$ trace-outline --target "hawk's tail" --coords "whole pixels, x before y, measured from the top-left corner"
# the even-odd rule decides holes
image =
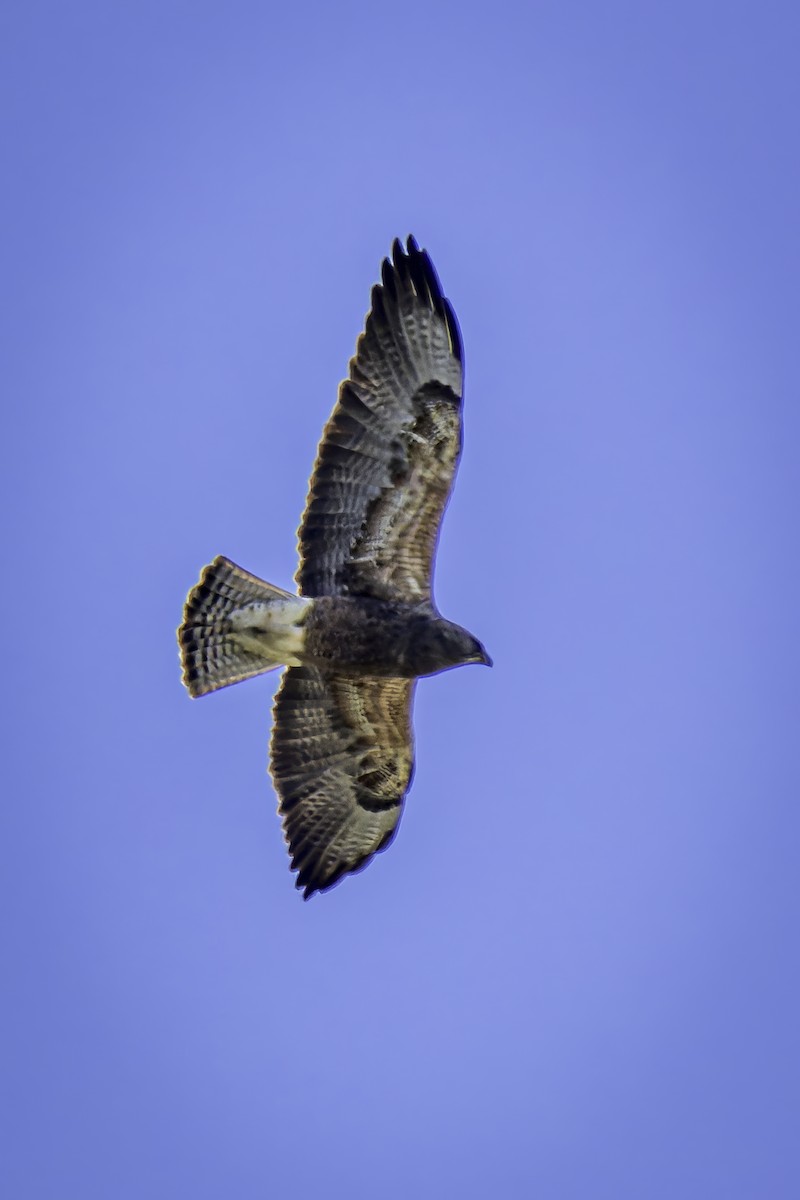
[[[178,630],[178,640],[183,671],[183,683],[193,698],[271,670],[286,663],[286,657],[258,627],[260,615],[276,600],[275,610],[290,609],[296,622],[299,598],[260,579],[220,556],[202,570],[198,584],[189,592],[184,608],[183,621]],[[286,632],[287,623],[285,617],[274,632]],[[249,627],[255,623],[255,632]]]

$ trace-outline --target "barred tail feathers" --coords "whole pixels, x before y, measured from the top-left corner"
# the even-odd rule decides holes
[[[295,660],[287,650],[296,646],[299,633],[297,624],[305,609],[305,601],[252,575],[221,555],[203,569],[199,581],[188,595],[178,636],[183,673],[182,679],[191,697],[197,697],[277,668]],[[287,633],[295,634],[289,647]]]

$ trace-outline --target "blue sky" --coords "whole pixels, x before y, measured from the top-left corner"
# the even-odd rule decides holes
[[[4,426],[6,761],[2,808],[4,1195],[72,1200],[279,1195],[655,1200],[798,1195],[798,990],[798,287],[800,236],[798,21],[794,6],[769,3],[452,4],[434,6],[213,4],[9,4],[2,17]],[[392,238],[412,232],[430,252],[459,317],[466,348],[466,450],[438,556],[437,597],[444,614],[477,632],[495,659],[494,671],[463,669],[422,683],[416,708],[417,775],[397,841],[363,874],[305,905],[293,889],[265,765],[274,675],[192,703],[181,689],[174,635],[184,594],[217,552],[286,587],[295,571],[295,534],[317,443]]]

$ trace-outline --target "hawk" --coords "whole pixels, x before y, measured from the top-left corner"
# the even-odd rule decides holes
[[[299,532],[298,596],[265,582],[221,556],[205,567],[187,599],[178,635],[185,687],[193,698],[279,667],[287,667],[275,699],[270,766],[297,885],[306,899],[335,885],[345,874],[360,870],[394,838],[414,769],[412,703],[417,678],[469,663],[492,664],[482,644],[469,632],[439,615],[432,593],[433,564],[442,516],[451,491],[462,444],[462,346],[457,320],[427,253],[409,236],[405,248],[397,239],[371,294],[371,309],[320,444]]]

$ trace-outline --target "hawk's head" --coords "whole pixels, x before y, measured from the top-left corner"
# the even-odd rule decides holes
[[[429,675],[461,665],[476,663],[491,666],[492,660],[479,640],[466,629],[441,617],[428,617],[416,626],[410,649],[411,664],[415,675]]]

